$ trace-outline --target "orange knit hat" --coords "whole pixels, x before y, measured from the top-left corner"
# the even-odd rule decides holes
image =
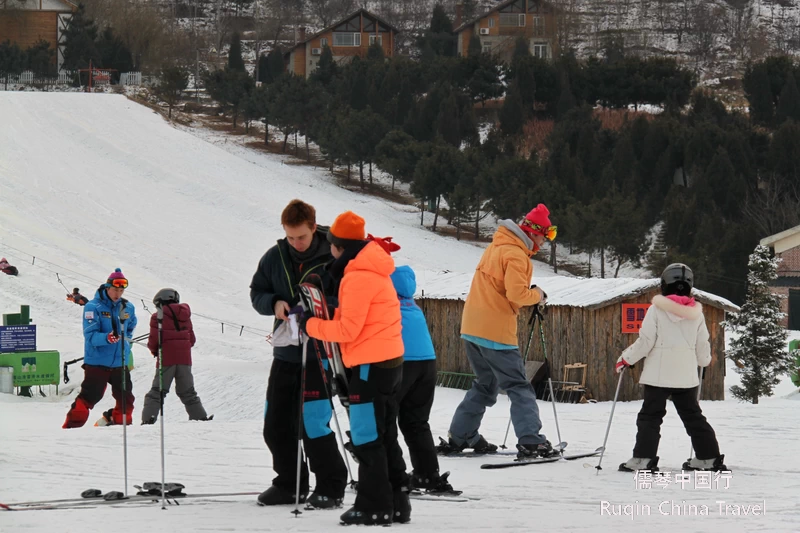
[[[351,211],[347,211],[337,216],[328,233],[328,241],[342,248],[349,241],[362,241],[366,239],[365,226],[365,221],[363,218]]]

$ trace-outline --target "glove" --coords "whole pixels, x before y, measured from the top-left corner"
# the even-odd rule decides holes
[[[539,304],[537,305],[542,305],[542,306],[546,305],[547,299],[547,295],[542,289],[538,287],[535,284],[530,286],[531,291],[532,290],[537,290],[540,294],[541,298]]]
[[[628,362],[624,360],[622,356],[621,355],[615,366],[615,373],[619,373],[621,372],[623,368],[632,366],[628,363]]]
[[[116,335],[112,332],[110,332],[107,336],[107,342],[110,344],[114,344],[120,341],[120,337]]]

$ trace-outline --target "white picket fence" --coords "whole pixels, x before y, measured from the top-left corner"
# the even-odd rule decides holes
[[[138,86],[142,85],[142,72],[130,72],[126,73],[121,73],[120,78],[119,84],[125,86]]]
[[[50,86],[71,85],[75,80],[75,73],[70,71],[60,71],[57,76],[38,76],[31,71],[25,71],[17,75],[10,75],[8,78],[8,85],[33,85]],[[125,86],[139,86],[143,84],[143,77],[141,72],[129,72],[121,74],[119,84]],[[0,90],[5,86],[5,76],[0,77]],[[103,75],[109,75],[110,73],[102,71]],[[144,80],[145,82],[150,81],[151,85],[153,80]]]

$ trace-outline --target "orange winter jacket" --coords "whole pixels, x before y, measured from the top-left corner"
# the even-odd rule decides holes
[[[461,334],[474,336],[509,345],[518,345],[517,330],[517,316],[521,307],[538,304],[540,300],[539,291],[529,289],[533,268],[530,259],[533,253],[513,230],[501,225],[495,233],[492,242],[484,252],[477,266],[465,304],[462,317]]]
[[[390,277],[395,268],[394,262],[390,255],[374,242],[370,242],[346,265],[338,293],[339,306],[336,310],[333,319],[328,321],[316,318],[309,319],[305,327],[309,337],[340,344],[344,366],[349,368],[359,365],[387,361],[401,356],[404,351],[401,332],[401,317],[400,304]]]

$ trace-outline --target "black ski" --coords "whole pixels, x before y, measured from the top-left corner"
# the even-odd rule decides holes
[[[493,452],[484,453],[476,452],[472,450],[464,450],[462,451],[451,449],[449,443],[439,436],[440,444],[436,447],[438,456],[444,457],[467,458],[481,457],[485,458],[511,456],[517,456],[518,451],[510,449],[499,449]],[[553,447],[554,452],[558,453],[567,447],[568,443],[562,442]]]
[[[481,465],[481,469],[499,469],[536,464],[551,463],[560,461],[562,458],[568,461],[599,455],[603,451],[603,447],[599,447],[595,451],[561,456],[557,455],[541,458],[516,460],[511,462],[485,464]]]
[[[149,502],[160,501],[161,497],[160,495],[136,495],[121,499],[105,500],[101,498],[82,498],[21,502],[4,504],[0,503],[0,509],[11,511],[22,510],[63,509],[88,507],[92,507],[100,505],[112,505],[134,503],[145,503]],[[197,499],[242,496],[257,496],[259,492],[225,492],[221,493],[206,493],[184,494],[177,497],[168,496],[169,500],[174,501],[188,499]]]

